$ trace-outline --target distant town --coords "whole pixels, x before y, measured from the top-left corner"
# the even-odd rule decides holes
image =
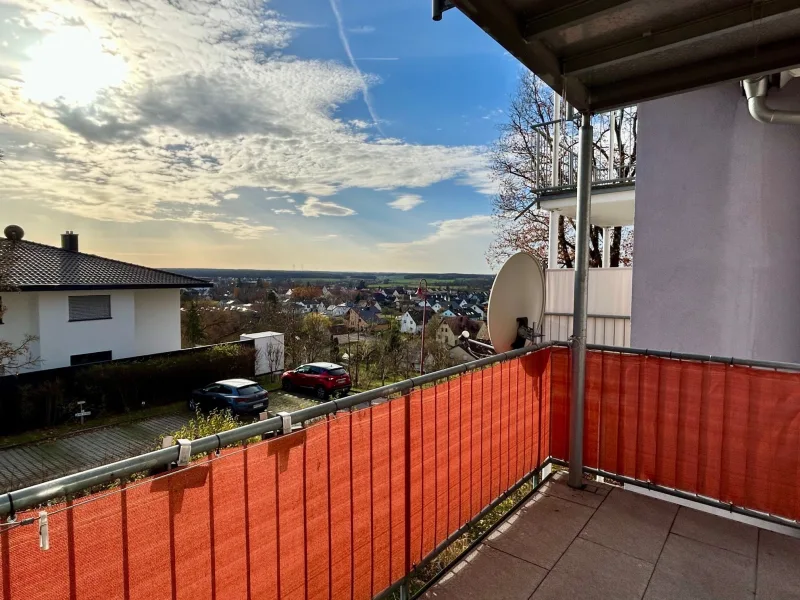
[[[489,340],[485,318],[493,275],[446,274],[348,273],[273,271],[224,271],[179,269],[180,273],[209,280],[214,287],[183,289],[181,302],[182,344],[185,348],[238,340],[240,335],[255,331],[275,331],[284,335],[286,365],[322,360],[346,364],[351,368],[355,381],[363,385],[365,377],[376,383],[418,371],[422,348],[422,333],[425,329],[425,368],[441,368],[472,359],[459,342],[465,331],[475,340]]]

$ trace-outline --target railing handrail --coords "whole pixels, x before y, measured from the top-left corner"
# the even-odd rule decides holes
[[[605,351],[626,354],[632,354],[692,361],[699,362],[710,362],[736,366],[740,366],[779,370],[800,372],[800,363],[769,361],[689,353],[652,349],[634,348],[595,344],[587,344],[587,350]],[[550,345],[561,347],[569,347],[569,343],[561,341],[552,341]]]
[[[95,486],[126,477],[135,473],[167,466],[179,460],[180,447],[176,445],[55,479],[0,495],[0,518],[13,516],[18,512],[41,505],[50,500],[70,495]],[[289,413],[290,424],[302,423],[362,404],[378,398],[406,392],[420,386],[496,363],[507,361],[552,346],[554,342],[546,342],[505,352],[391,384]],[[191,455],[212,452],[223,447],[265,434],[284,431],[284,421],[280,415],[272,418],[252,423],[191,441],[190,449]]]

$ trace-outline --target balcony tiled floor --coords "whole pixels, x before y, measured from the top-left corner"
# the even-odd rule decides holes
[[[590,481],[580,492],[567,487],[565,473],[554,477],[535,498],[508,518],[484,543],[443,577],[424,597],[430,600],[495,599],[499,600],[594,599],[690,599],[761,600],[800,599],[800,540],[618,488]]]

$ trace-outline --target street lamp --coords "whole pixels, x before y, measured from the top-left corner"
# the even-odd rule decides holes
[[[422,327],[421,348],[420,371],[420,375],[424,374],[424,350],[425,332],[426,318],[427,296],[427,280],[423,278],[420,280],[416,294],[423,297],[423,310]]]

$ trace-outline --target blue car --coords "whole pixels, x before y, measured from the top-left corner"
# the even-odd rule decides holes
[[[231,410],[233,414],[239,415],[246,414],[256,414],[267,410],[269,403],[268,392],[257,383],[246,379],[228,379],[219,381],[193,391],[188,404],[190,411],[196,411],[209,412],[213,410]]]

